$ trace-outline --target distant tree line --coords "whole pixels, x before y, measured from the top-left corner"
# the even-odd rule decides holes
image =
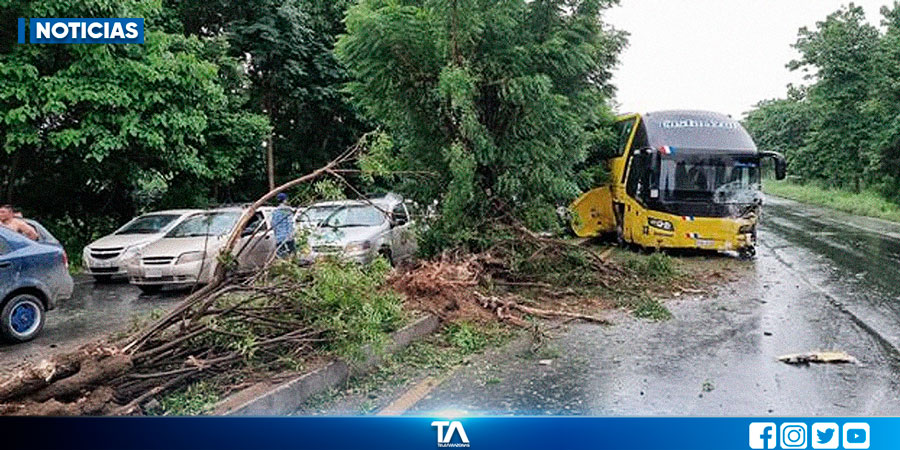
[[[368,149],[360,164],[367,174],[355,179],[373,189],[397,189],[427,204],[438,200],[444,220],[433,229],[447,246],[471,239],[474,229],[498,215],[497,204],[508,205],[505,213],[538,228],[553,223],[553,207],[568,201],[593,182],[585,177],[584,160],[611,142],[611,73],[626,37],[602,22],[602,12],[616,0],[63,0],[0,0],[0,201],[14,203],[47,225],[74,249],[143,210],[252,200],[268,189],[267,159],[273,158],[275,183],[320,166],[364,136]],[[146,34],[145,45],[18,45],[15,19],[19,17],[144,17]]]
[[[789,86],[787,98],[763,101],[747,114],[744,123],[761,149],[785,151],[789,164],[789,173],[804,182],[813,182],[854,191],[875,190],[895,201],[900,201],[900,1],[881,9],[882,20],[880,28],[866,22],[864,10],[852,3],[831,14],[812,29],[802,28],[795,46],[801,58],[788,64],[789,69],[803,71],[809,84],[802,86]]]

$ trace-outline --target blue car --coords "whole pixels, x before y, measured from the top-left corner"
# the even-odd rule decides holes
[[[11,230],[0,226],[0,339],[15,343],[28,341],[36,337],[44,326],[45,312],[54,308],[58,300],[70,298],[74,285],[72,277],[68,274],[68,259],[62,245],[45,229],[36,222],[28,220],[38,233],[40,237],[38,241],[33,241]]]

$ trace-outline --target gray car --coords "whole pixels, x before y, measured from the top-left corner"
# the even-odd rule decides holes
[[[407,206],[402,197],[394,194],[389,194],[383,197],[366,200],[349,200],[329,204],[337,208],[310,233],[308,254],[303,257],[309,262],[325,255],[336,255],[362,263],[369,263],[380,254],[393,263],[413,257],[417,249],[417,242],[414,230],[414,223],[411,218]]]

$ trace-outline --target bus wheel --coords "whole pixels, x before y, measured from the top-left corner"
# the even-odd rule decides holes
[[[743,259],[747,260],[752,259],[756,256],[756,251],[755,246],[750,246],[752,247],[746,247],[740,250],[739,253],[740,258]]]

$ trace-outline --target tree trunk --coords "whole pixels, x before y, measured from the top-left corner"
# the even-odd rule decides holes
[[[5,203],[13,203],[13,187],[21,158],[22,150],[20,149],[12,156],[10,165],[7,171],[5,182],[3,197]]]
[[[268,189],[270,191],[275,189],[275,167],[273,141],[275,131],[274,126],[267,140],[266,148]],[[271,95],[267,95],[266,108],[270,120],[270,124],[274,124],[275,116]]]

